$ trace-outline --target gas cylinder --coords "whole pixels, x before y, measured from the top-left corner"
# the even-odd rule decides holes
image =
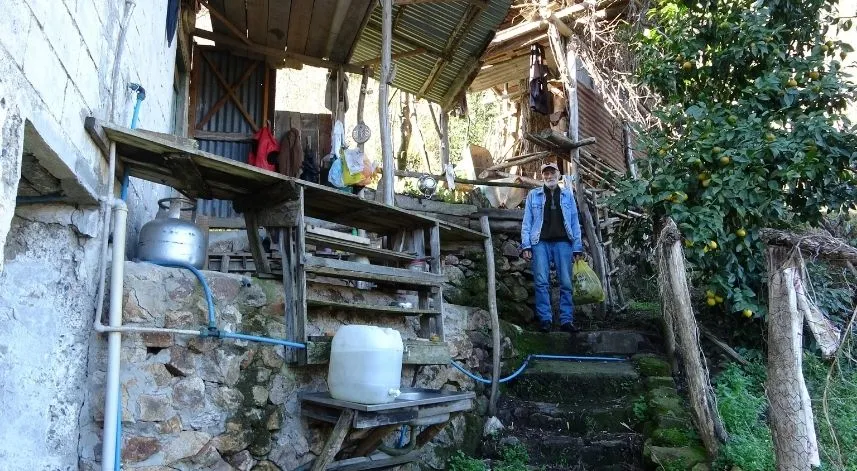
[[[145,224],[140,231],[138,242],[137,253],[139,259],[145,261],[167,262],[188,264],[197,268],[203,268],[207,252],[205,241],[205,235],[200,227],[190,221],[181,219],[181,211],[193,211],[196,207],[193,201],[183,198],[166,198],[158,201],[159,211],[155,219]]]

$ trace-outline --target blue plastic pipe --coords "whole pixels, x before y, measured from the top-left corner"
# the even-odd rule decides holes
[[[137,93],[137,97],[133,111],[130,127],[132,129],[136,129],[139,121],[139,114],[142,103],[146,96],[145,90],[141,85],[134,83],[129,84],[129,89]],[[124,171],[120,189],[120,196],[123,201],[127,201],[127,197],[130,175],[127,165]]]
[[[140,85],[135,83],[131,83],[128,87],[133,91],[137,93],[137,97],[132,116],[131,126],[130,124],[131,129],[136,129],[138,122],[139,117],[139,113],[141,106],[142,102],[146,97],[146,93],[144,88]]]
[[[544,360],[565,361],[590,362],[623,362],[628,360],[624,358],[610,357],[557,355],[535,354],[530,354],[524,361],[518,369],[510,375],[504,378],[499,379],[498,383],[504,383],[510,381],[518,376],[525,371],[531,360],[536,360],[540,359]],[[456,362],[452,360],[451,365],[472,379],[483,384],[491,384],[493,380],[483,378],[467,370]]]
[[[196,276],[203,288],[208,310],[208,328],[216,330],[217,329],[213,297],[210,289],[201,271],[192,265],[180,262],[170,262],[153,260],[149,262],[163,267],[182,268],[189,270]]]
[[[306,345],[282,339],[260,336],[239,333],[225,332],[218,332],[218,337],[252,341],[256,342],[274,344],[299,349],[306,349]]]

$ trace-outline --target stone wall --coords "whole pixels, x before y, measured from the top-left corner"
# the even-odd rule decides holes
[[[140,128],[170,132],[176,42],[168,47],[164,32],[167,0],[137,1],[130,23],[116,91],[112,89],[112,75],[120,22],[125,2],[117,0],[3,0],[0,15],[0,246],[4,255],[0,263],[0,399],[0,461],[7,470],[78,470],[79,420],[87,381],[88,343],[96,337],[91,334],[101,233],[96,199],[104,193],[106,160],[83,128],[87,115],[128,125],[134,98],[127,90],[128,82],[141,83],[148,92],[140,113]],[[72,204],[18,206],[16,201],[24,151],[59,182]],[[131,194],[128,238],[155,213],[155,200],[168,194],[167,188],[134,180]],[[111,98],[115,94],[115,114],[108,116]]]
[[[125,335],[122,348],[123,465],[125,469],[165,470],[174,469],[289,470],[316,457],[330,428],[301,417],[297,394],[301,392],[326,390],[327,366],[292,366],[285,364],[283,347],[237,341],[152,335]],[[129,324],[183,328],[198,328],[205,324],[205,304],[199,284],[189,272],[146,264],[126,262],[124,322]],[[219,326],[226,330],[277,336],[284,336],[282,286],[279,282],[205,271],[214,294]],[[487,315],[483,310],[445,304],[445,326],[453,357],[474,371],[490,371],[490,355],[485,346]],[[86,390],[87,400],[81,419],[81,470],[98,469],[104,397],[105,342],[99,338],[90,348],[90,380]],[[366,317],[348,313],[310,313],[309,335],[333,334],[343,324],[381,325],[398,329],[404,338],[415,338],[418,320],[404,316]],[[451,451],[468,442],[475,448],[482,421],[474,416],[459,416],[434,442],[422,465],[442,468]],[[402,386],[484,391],[461,373],[449,366],[404,367]],[[336,297],[339,301],[386,302],[394,299],[388,295],[341,286],[310,283],[310,289],[319,296]],[[486,401],[480,394],[476,412],[485,412]]]

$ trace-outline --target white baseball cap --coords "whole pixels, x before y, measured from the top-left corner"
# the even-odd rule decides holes
[[[547,169],[550,168],[554,169],[555,171],[559,172],[559,168],[557,164],[553,162],[549,162],[542,165],[540,171],[543,172]]]

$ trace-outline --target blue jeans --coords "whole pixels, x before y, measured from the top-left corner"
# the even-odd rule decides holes
[[[552,322],[553,318],[551,306],[550,285],[550,268],[552,263],[555,265],[560,286],[560,301],[559,312],[560,324],[573,323],[573,296],[572,285],[573,247],[571,241],[541,241],[532,247],[532,268],[534,280],[536,307],[536,312],[540,320]]]

